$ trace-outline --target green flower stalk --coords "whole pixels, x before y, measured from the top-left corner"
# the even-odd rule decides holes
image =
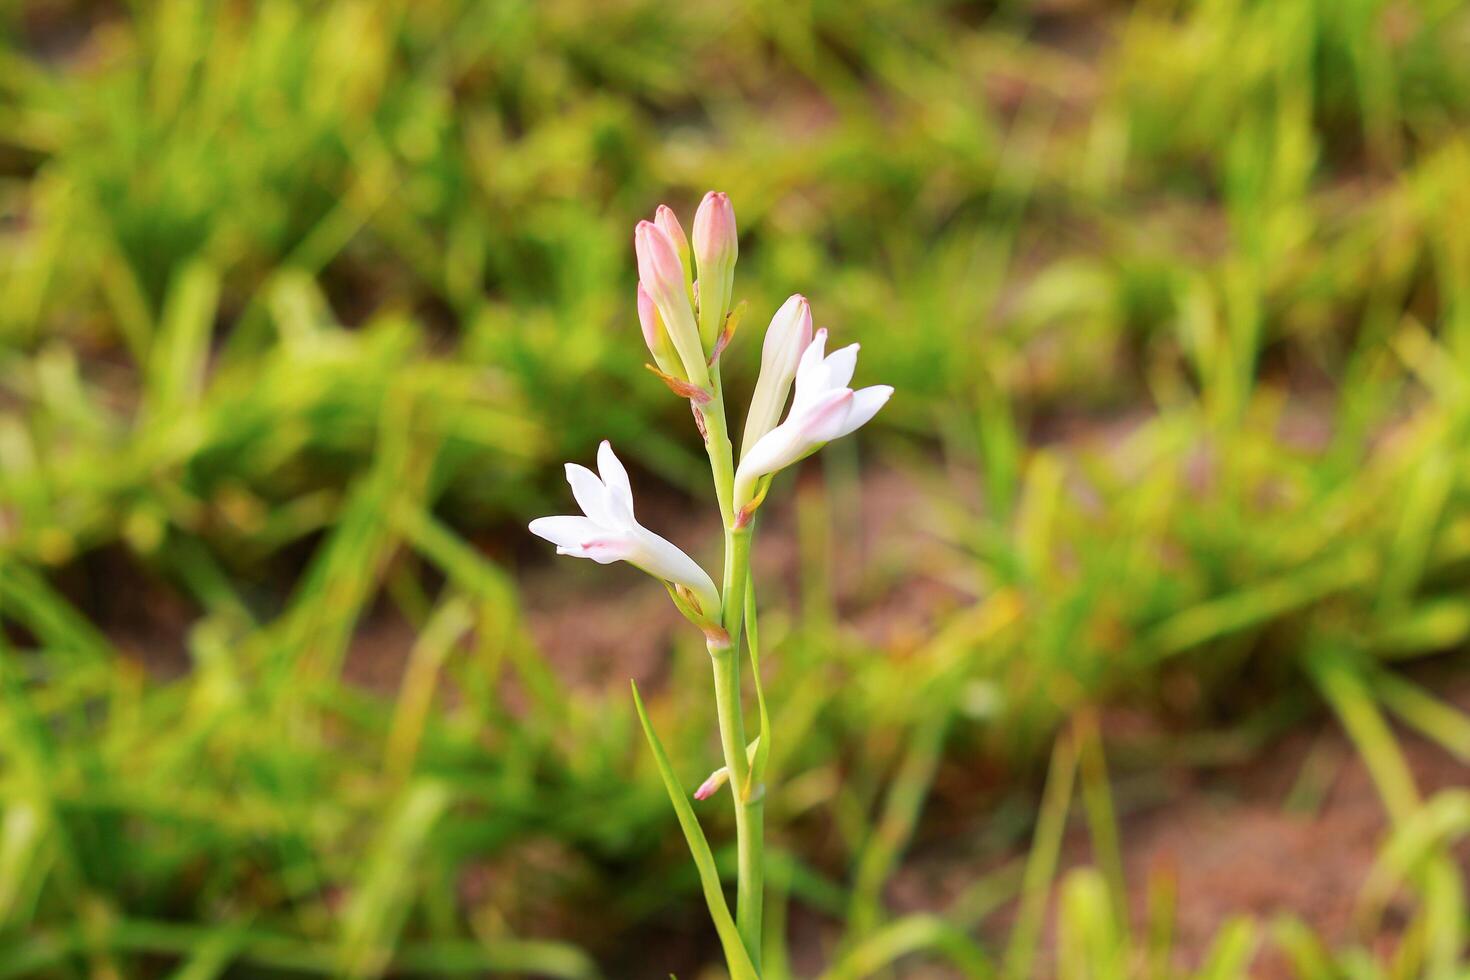
[[[892,387],[848,388],[856,367],[857,344],[825,355],[826,330],[814,332],[808,302],[793,295],[773,317],[763,345],[761,370],[746,420],[738,470],[729,433],[720,365],[740,312],[730,313],[738,242],[733,209],[724,193],[709,192],[694,218],[692,247],[672,210],[660,205],[653,221],[639,222],[634,235],[639,274],[638,311],[643,337],[656,364],[648,365],[679,396],[688,399],[706,447],[724,532],[724,558],[721,588],[689,555],[636,521],[629,476],[606,441],[598,452],[598,473],[570,463],[567,477],[583,515],[539,518],[529,530],[557,545],[557,553],[601,562],[626,561],[662,580],[680,613],[703,632],[710,657],[723,763],[692,794],[695,801],[708,801],[729,784],[737,839],[736,911],[731,915],[712,855],[683,783],[675,776],[635,688],[635,706],[699,872],[703,891],[732,976],[738,980],[759,980],[763,906],[765,767],[771,740],[755,645],[748,641],[759,728],[755,740],[747,741],[740,654],[744,630],[754,633],[756,609],[749,569],[756,513],[775,473],[868,422],[892,395]],[[778,423],[794,381],[795,393],[784,421]]]

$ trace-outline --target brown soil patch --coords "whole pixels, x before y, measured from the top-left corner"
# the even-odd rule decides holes
[[[1173,895],[1173,947],[1176,966],[1193,969],[1203,963],[1222,927],[1237,916],[1248,916],[1264,927],[1284,915],[1301,920],[1331,949],[1360,945],[1383,957],[1393,950],[1413,910],[1405,895],[1376,922],[1365,921],[1360,901],[1363,885],[1390,832],[1389,819],[1366,766],[1334,718],[1321,718],[1295,729],[1242,764],[1209,771],[1180,766],[1141,774],[1113,771],[1123,863],[1134,935],[1142,936],[1147,927],[1150,885]],[[896,877],[889,894],[892,908],[942,913],[976,876],[999,865],[999,861],[953,858],[960,841],[932,840]],[[1396,728],[1397,741],[1422,797],[1470,784],[1470,771],[1440,746],[1402,728]],[[1095,861],[1079,798],[1075,799],[1056,881]],[[1263,941],[1251,967],[1251,976],[1266,978],[1295,976],[1280,951]],[[997,950],[1004,950],[1017,910],[1011,902],[983,924],[979,933]],[[1053,906],[1042,943],[1037,975],[1050,975],[1056,938]],[[1470,708],[1470,682],[1458,680],[1437,692],[1462,708]],[[1458,851],[1461,867],[1470,872],[1470,853]],[[1140,793],[1131,785],[1142,778],[1150,785]],[[1009,858],[1025,857],[1024,842]],[[1127,805],[1129,797],[1148,801]]]

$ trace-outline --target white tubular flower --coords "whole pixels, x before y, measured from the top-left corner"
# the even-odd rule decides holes
[[[598,450],[598,475],[578,464],[566,464],[566,474],[575,498],[586,516],[558,516],[538,518],[528,525],[531,532],[557,545],[557,554],[588,558],[603,564],[624,560],[670,585],[696,602],[698,612],[707,617],[719,616],[719,596],[711,579],[693,559],[667,540],[641,526],[635,518],[629,475],[605,439]]]
[[[776,426],[786,402],[801,355],[812,341],[813,325],[810,307],[806,298],[798,294],[790,297],[773,316],[764,338],[760,371],[747,415],[741,447],[743,458],[758,441]]]
[[[827,442],[852,432],[873,418],[893,394],[892,386],[880,385],[853,391],[848,385],[854,373],[859,345],[853,344],[824,357],[826,332],[819,329],[803,353],[795,377],[795,395],[785,421],[767,433],[746,450],[736,472],[734,484],[735,506],[746,518],[745,507],[752,502],[759,479],[782,469],[814,452]]]

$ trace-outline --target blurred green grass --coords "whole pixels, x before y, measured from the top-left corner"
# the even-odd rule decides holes
[[[797,506],[803,593],[769,597],[778,778],[772,810],[791,900],[840,921],[833,976],[871,975],[905,952],[946,951],[965,975],[1029,973],[1070,789],[1047,791],[1024,882],[976,883],[1027,896],[1008,949],[974,944],[977,912],[894,919],[883,893],[928,804],[986,817],[1028,794],[1051,752],[1051,784],[1071,786],[1072,718],[1101,701],[1127,697],[1255,745],[1317,691],[1360,744],[1405,844],[1387,850],[1421,897],[1400,960],[1384,966],[1362,948],[1318,955],[1303,927],[1272,927],[1305,976],[1449,975],[1462,948],[1464,885],[1444,854],[1457,803],[1420,800],[1381,713],[1397,714],[1464,758],[1465,717],[1391,670],[1399,662],[1465,647],[1470,523],[1464,462],[1470,339],[1470,18],[1458,2],[839,3],[449,2],[78,3],[32,0],[0,11],[0,611],[5,627],[0,858],[0,975],[221,975],[229,971],[580,974],[641,969],[639,937],[694,932],[695,884],[621,695],[568,687],[527,635],[517,581],[520,523],[561,499],[557,466],[606,436],[680,495],[705,488],[683,408],[647,378],[633,318],[630,227],[660,200],[687,208],[707,186],[731,192],[743,228],[739,288],[758,323],[791,290],[807,293],[821,322],[864,344],[864,371],[900,390],[871,441],[879,465],[911,471],[935,546],[867,570],[859,590],[880,595],[922,573],[965,597],[913,648],[880,648],[842,625],[830,580],[848,552],[857,459],[841,456]],[[1126,935],[1101,834],[1100,873],[1062,886],[1058,971],[1116,977],[1165,956]],[[679,649],[654,710],[680,771],[694,781],[711,758],[699,652]],[[401,684],[379,692],[343,680],[352,640],[387,609],[414,627]],[[1012,783],[947,799],[930,785],[942,756],[1004,763]],[[1202,975],[1241,976],[1260,935],[1228,927]],[[155,651],[119,626],[171,622]],[[731,353],[739,391],[755,362],[750,338]],[[697,965],[709,949],[670,938],[672,962]],[[1031,819],[994,835],[1013,848]]]

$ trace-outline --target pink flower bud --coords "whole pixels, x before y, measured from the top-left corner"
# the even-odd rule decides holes
[[[674,211],[666,205],[660,205],[656,208],[654,223],[669,239],[674,246],[684,265],[687,275],[691,270],[689,241]]]
[[[639,222],[635,229],[635,251],[637,258],[639,277],[656,301],[662,301],[667,297],[680,295],[685,288],[685,273],[675,245],[655,223],[644,220]]]
[[[702,201],[695,216],[693,228],[693,248],[701,287],[698,314],[699,333],[706,352],[712,351],[724,326],[732,295],[734,267],[738,256],[738,240],[734,213],[727,195],[721,192],[709,192]]]
[[[728,780],[728,771],[725,767],[721,767],[710,775],[694,792],[693,798],[698,801],[706,800],[715,794]]]
[[[711,191],[705,195],[696,213],[693,228],[694,251],[702,276],[707,268],[721,267],[727,263],[733,264],[738,255],[738,242],[734,212],[726,193]]]
[[[682,381],[687,381],[683,366],[655,303],[641,281],[637,288],[637,311],[644,339],[657,367],[664,375]]]
[[[660,338],[665,332],[654,302],[640,280],[637,287],[637,310],[645,342],[651,353],[656,353],[659,345]]]
[[[685,269],[669,236],[654,223],[646,220],[638,223],[635,229],[635,251],[641,285],[656,307],[665,330],[684,368],[683,372],[664,372],[684,378],[701,387],[708,387],[709,379],[706,357],[691,304]]]

